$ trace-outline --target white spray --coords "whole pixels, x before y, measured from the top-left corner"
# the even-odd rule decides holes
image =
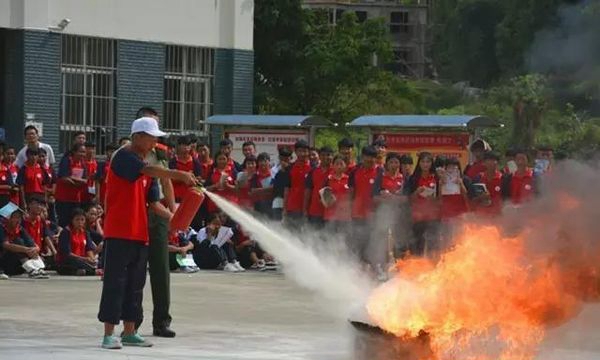
[[[337,315],[346,318],[364,303],[374,285],[358,269],[357,264],[341,251],[334,251],[333,247],[319,246],[316,234],[302,233],[303,241],[285,229],[279,223],[258,220],[250,214],[216,194],[205,191],[212,201],[235,221],[260,244],[262,248],[274,256],[283,266],[284,273],[298,284],[314,292],[331,302],[333,312]]]

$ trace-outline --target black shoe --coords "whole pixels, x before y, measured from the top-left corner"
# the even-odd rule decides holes
[[[169,338],[173,338],[176,336],[176,332],[172,330],[168,327],[165,327],[161,328],[154,328],[153,333],[154,336]]]

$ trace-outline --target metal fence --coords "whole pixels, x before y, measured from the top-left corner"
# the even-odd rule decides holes
[[[167,46],[166,53],[164,84],[164,107],[162,123],[166,132],[178,134],[195,132],[200,135],[205,135],[205,120],[212,114],[213,104],[214,59],[214,49],[177,46]]]
[[[99,154],[103,154],[106,145],[116,140],[116,86],[117,40],[67,35],[62,35],[62,48],[61,71],[62,75],[60,135],[59,137],[61,154],[71,146],[73,135],[78,131],[85,131],[88,141],[96,143]]]

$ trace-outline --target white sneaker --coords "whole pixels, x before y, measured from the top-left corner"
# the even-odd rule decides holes
[[[9,278],[10,277],[3,272],[0,272],[0,280],[8,280]]]
[[[230,272],[237,272],[239,271],[235,266],[233,263],[228,263],[224,266],[223,271]]]
[[[245,268],[243,268],[239,262],[240,261],[235,261],[233,264],[237,269],[240,272],[244,272],[246,271]]]

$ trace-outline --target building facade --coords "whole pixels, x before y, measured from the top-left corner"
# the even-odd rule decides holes
[[[321,9],[328,12],[330,21],[333,25],[346,12],[351,11],[355,13],[359,21],[374,18],[384,18],[388,26],[394,53],[394,60],[389,69],[400,75],[415,78],[423,78],[427,76],[430,61],[427,54],[429,45],[428,36],[428,25],[433,0],[415,0],[411,1],[401,0],[304,0],[304,7],[312,9]]]
[[[130,125],[141,106],[150,106],[159,111],[162,128],[171,133],[194,133],[219,137],[218,128],[208,134],[204,122],[211,114],[251,113],[253,93],[253,0],[202,1],[192,0],[22,0],[18,1],[0,0],[0,125],[5,131],[5,142],[15,146],[23,144],[23,128],[28,124],[37,125],[41,130],[43,140],[62,152],[69,147],[74,131],[84,131],[99,148],[129,134]]]

